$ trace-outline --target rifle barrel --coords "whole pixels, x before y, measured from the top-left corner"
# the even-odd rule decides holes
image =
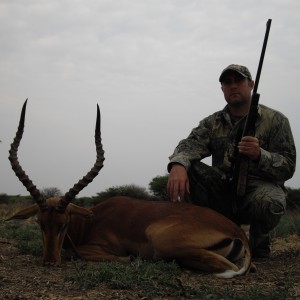
[[[260,58],[257,72],[254,86],[253,93],[254,94],[258,93],[257,92],[259,82],[262,68],[265,54],[266,49],[269,35],[272,19],[268,19],[266,26],[266,31],[263,44]]]

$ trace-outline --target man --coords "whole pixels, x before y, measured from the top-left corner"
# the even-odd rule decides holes
[[[284,182],[293,176],[296,164],[296,150],[288,119],[281,113],[265,106],[260,104],[258,110],[258,115],[255,125],[255,136],[245,136],[239,141],[238,137],[242,131],[251,102],[251,98],[254,82],[248,68],[240,65],[232,64],[223,70],[219,78],[222,92],[227,103],[224,109],[207,117],[200,122],[198,127],[194,128],[188,137],[180,141],[173,154],[168,165],[169,176],[167,188],[171,200],[175,202],[184,199],[188,199],[195,204],[212,208],[239,224],[250,224],[250,243],[254,257],[268,258],[270,254],[270,231],[279,223],[281,216],[285,213],[286,203],[286,191],[284,187]],[[237,151],[249,159],[249,165],[247,185],[245,195],[237,201],[237,212],[233,215],[232,204],[233,195],[229,178],[232,178],[232,163]],[[201,160],[212,155],[212,166],[205,165]]]

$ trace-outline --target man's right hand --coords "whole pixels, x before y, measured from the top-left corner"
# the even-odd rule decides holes
[[[171,201],[175,202],[179,201],[183,201],[186,193],[189,194],[190,192],[189,185],[189,181],[188,177],[187,172],[184,166],[180,164],[174,164],[171,169],[168,180],[167,189],[168,194],[171,200]]]

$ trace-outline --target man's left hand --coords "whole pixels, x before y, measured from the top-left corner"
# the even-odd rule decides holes
[[[239,143],[238,146],[239,153],[248,157],[250,160],[255,161],[259,161],[261,152],[260,148],[259,141],[256,137],[250,136],[244,136]]]

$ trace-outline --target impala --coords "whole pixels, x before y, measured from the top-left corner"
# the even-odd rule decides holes
[[[210,209],[193,205],[188,203],[175,203],[164,201],[153,201],[139,200],[121,196],[108,199],[89,209],[77,206],[71,203],[75,196],[95,178],[103,166],[104,154],[101,142],[100,121],[100,112],[97,104],[97,116],[95,134],[95,140],[97,156],[96,161],[91,170],[62,197],[54,197],[45,199],[23,170],[19,163],[17,154],[19,145],[23,135],[27,100],[23,106],[18,129],[10,150],[9,160],[16,175],[30,193],[34,200],[34,204],[14,214],[7,220],[24,219],[37,215],[37,221],[41,229],[43,240],[43,264],[61,265],[61,249],[66,248],[66,254],[78,256],[87,261],[118,261],[124,263],[130,262],[133,256],[138,256],[147,260],[176,260],[181,266],[207,272],[215,273],[218,277],[227,278],[245,274],[249,271],[251,264],[251,254],[247,237],[244,231],[230,220]],[[241,265],[236,263],[241,260]]]

